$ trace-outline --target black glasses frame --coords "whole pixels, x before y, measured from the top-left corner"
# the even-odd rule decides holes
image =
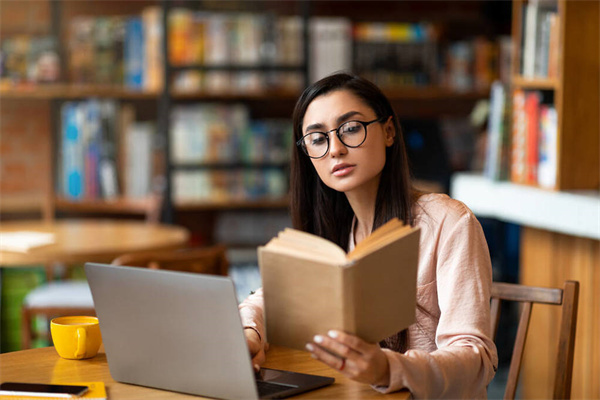
[[[345,146],[349,148],[356,148],[362,145],[365,141],[367,137],[367,126],[376,122],[382,122],[386,120],[386,117],[381,117],[368,122],[356,120],[347,121],[343,123],[335,129],[325,132],[312,132],[302,136],[296,143],[297,146],[301,147],[303,151],[309,158],[318,159],[325,157],[328,154],[330,146],[330,139],[329,134],[334,131],[341,143]],[[341,127],[350,122],[354,122],[362,124],[364,128],[365,132],[364,138],[360,144],[353,146],[346,144],[342,139],[339,131]],[[309,155],[304,142],[304,138],[310,135],[314,135],[315,134],[321,134],[325,135],[327,142],[327,147],[323,155],[318,157],[314,157]]]

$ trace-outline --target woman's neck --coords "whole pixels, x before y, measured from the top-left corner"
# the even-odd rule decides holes
[[[345,193],[350,205],[352,208],[357,220],[354,229],[354,234],[355,244],[359,243],[371,234],[374,221],[375,206],[378,186],[369,190],[358,190]]]

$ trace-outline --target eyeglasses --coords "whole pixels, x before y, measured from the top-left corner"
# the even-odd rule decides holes
[[[328,153],[330,144],[329,134],[334,131],[341,143],[350,148],[355,148],[361,146],[366,139],[367,133],[367,126],[373,123],[383,121],[387,118],[383,117],[368,122],[358,121],[349,121],[344,123],[337,128],[326,132],[312,132],[305,135],[295,143],[300,147],[308,157],[315,159],[322,158]]]

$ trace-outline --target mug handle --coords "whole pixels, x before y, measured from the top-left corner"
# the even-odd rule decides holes
[[[75,355],[76,358],[81,358],[85,356],[86,350],[86,330],[83,328],[78,328],[77,331],[77,349]]]

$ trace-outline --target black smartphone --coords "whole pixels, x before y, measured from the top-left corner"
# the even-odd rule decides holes
[[[41,384],[37,383],[4,382],[0,384],[0,395],[10,395],[15,396],[24,395],[33,396],[58,397],[65,398],[82,396],[84,394],[88,391],[88,387],[80,385]]]

